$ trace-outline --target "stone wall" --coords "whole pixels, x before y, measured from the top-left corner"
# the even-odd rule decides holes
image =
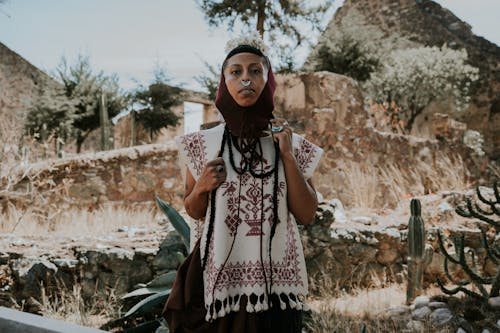
[[[12,114],[16,115],[20,119],[24,119],[24,114],[27,110],[39,96],[40,92],[40,86],[45,84],[45,89],[58,86],[58,83],[45,73],[40,70],[2,43],[0,43],[0,117]]]
[[[181,204],[183,189],[181,177],[177,163],[177,151],[172,142],[166,144],[162,144],[138,146],[105,152],[83,154],[76,157],[46,161],[30,165],[29,169],[23,168],[19,170],[20,181],[11,187],[10,193],[18,205],[26,205],[47,207],[48,203],[61,207],[76,206],[82,208],[93,209],[103,204],[110,203],[129,206],[136,204],[152,204],[155,195],[179,208]],[[3,198],[5,208],[5,202],[10,198]]]

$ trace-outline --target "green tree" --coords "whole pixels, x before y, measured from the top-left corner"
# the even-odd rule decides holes
[[[120,92],[116,75],[106,76],[102,71],[96,74],[92,70],[88,57],[79,56],[74,66],[69,66],[64,56],[56,70],[57,79],[62,83],[62,88],[51,91],[42,92],[42,98],[28,112],[26,128],[29,133],[39,133],[38,139],[43,141],[46,137],[44,133],[52,133],[62,140],[76,139],[77,154],[81,151],[81,147],[84,141],[92,131],[100,126],[99,109],[99,104],[102,94],[105,94],[108,102],[108,112],[111,118],[127,106],[127,97]],[[41,85],[44,90],[47,85]]]
[[[82,144],[91,132],[100,126],[99,110],[100,106],[99,102],[103,93],[106,96],[108,112],[110,119],[128,106],[128,97],[119,90],[118,78],[115,74],[111,75],[105,75],[103,71],[94,74],[88,57],[79,56],[76,63],[72,66],[68,65],[67,60],[63,57],[60,64],[57,69],[58,79],[64,84],[66,96],[71,99],[76,101],[76,109],[73,118],[73,125],[75,129],[75,134],[77,149],[80,153]]]
[[[378,27],[366,23],[361,15],[355,11],[352,11],[337,25],[330,26],[321,37],[317,47],[311,53],[304,67],[305,70],[320,71],[328,71],[348,76],[362,82],[370,78],[371,73],[378,69],[381,63],[384,53],[393,48],[395,43],[394,38],[384,36]]]
[[[167,84],[169,80],[165,70],[157,68],[155,71],[155,77],[153,82],[147,87],[141,87],[134,93],[133,101],[136,108],[132,113],[136,121],[140,123],[146,129],[150,131],[150,140],[163,128],[170,126],[176,126],[178,122],[179,118],[172,110],[173,107],[182,103],[181,89]]]
[[[364,87],[369,96],[375,101],[380,103],[387,102],[395,102],[401,110],[398,116],[404,123],[405,131],[409,133],[417,116],[432,102],[448,102],[452,100],[457,110],[464,110],[470,100],[471,84],[478,79],[478,69],[467,64],[467,54],[465,50],[454,50],[445,46],[441,48],[435,47],[424,47],[394,50],[384,60],[380,69],[373,73]]]
[[[322,71],[324,70],[340,74],[349,76],[359,81],[364,81],[370,78],[371,73],[375,71],[380,64],[378,58],[369,53],[364,51],[361,44],[358,41],[345,37],[337,43],[335,48],[330,48],[326,45],[322,45],[318,51],[318,62],[314,68],[315,71]]]
[[[208,20],[210,26],[215,26],[227,22],[230,30],[233,30],[235,24],[238,20],[246,26],[251,28],[253,25],[263,38],[266,31],[272,33],[278,31],[287,36],[293,36],[299,45],[304,37],[296,23],[303,21],[312,23],[314,28],[318,26],[322,18],[322,14],[331,6],[332,0],[327,0],[324,4],[316,6],[305,6],[304,2],[293,0],[268,1],[264,0],[244,0],[240,1],[228,0],[217,1],[211,0],[196,0]]]
[[[197,76],[195,78],[196,81],[207,89],[208,93],[208,98],[211,100],[215,100],[218,86],[219,82],[220,70],[220,65],[216,67],[209,64],[208,62],[204,61],[204,63],[208,71]]]
[[[68,98],[63,86],[56,86],[50,89],[50,84],[43,81],[38,84],[40,92],[37,101],[28,111],[25,125],[26,133],[41,142],[45,142],[49,136],[54,136],[55,140],[55,150],[58,154],[58,143],[66,141],[74,137],[75,131],[73,124],[76,117],[75,113],[77,101]]]
[[[287,54],[291,48],[300,45],[307,40],[301,30],[306,24],[319,31],[321,27],[321,22],[326,12],[331,6],[334,0],[322,0],[322,4],[314,6],[306,5],[306,1],[288,0],[273,1],[259,0],[244,0],[240,1],[228,0],[197,0],[197,3],[211,26],[217,27],[222,24],[226,24],[231,32],[237,23],[241,23],[243,29],[258,31],[262,37],[268,39],[274,46],[271,56],[276,55],[278,61],[285,62],[277,66],[280,72],[288,72],[295,67],[294,58]]]

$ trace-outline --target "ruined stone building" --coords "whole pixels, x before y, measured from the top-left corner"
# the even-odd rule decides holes
[[[17,135],[23,136],[24,124],[29,108],[35,104],[42,93],[62,87],[62,85],[53,78],[35,66],[5,45],[0,42],[0,121]],[[183,89],[181,94],[184,102],[200,104],[202,115],[201,123],[207,123],[218,119],[217,111],[205,93]],[[151,142],[148,133],[138,128],[137,144],[164,142],[172,139],[175,135],[182,134],[184,130],[184,115],[185,103],[174,108],[174,112],[181,118],[179,125],[175,128],[163,129]],[[131,145],[130,125],[130,114],[119,120],[113,129],[114,137],[114,148],[126,147]],[[82,151],[100,151],[100,130],[95,130],[83,144]]]

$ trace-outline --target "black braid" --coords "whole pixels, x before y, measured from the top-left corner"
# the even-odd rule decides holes
[[[227,137],[229,152],[229,157],[230,163],[233,169],[236,173],[240,175],[244,174],[247,170],[248,166],[247,161],[243,158],[244,154],[242,152],[242,160],[243,164],[241,168],[237,168],[235,164],[234,159],[232,147],[233,142],[231,134],[230,134],[227,126],[226,126],[224,134],[224,140]]]
[[[252,166],[256,160],[262,158],[262,153],[259,155],[256,151],[256,145],[259,145],[262,152],[262,149],[260,140],[252,141],[249,145],[253,146],[247,149],[251,154],[248,160],[245,155],[243,149],[239,150],[241,154],[243,162],[243,166],[241,168],[237,168],[234,161],[234,157],[232,149],[232,145],[237,146],[236,140],[233,140],[231,135],[226,125],[226,129],[224,134],[227,138],[229,149],[229,155],[230,163],[234,170],[240,175],[244,174],[248,168],[250,173],[253,177],[261,179],[269,177],[275,170],[277,163],[274,168],[266,172],[263,172],[259,174],[254,170],[253,170]]]
[[[265,284],[265,291],[267,296],[267,300],[269,303],[270,291],[268,288],[267,276],[264,265],[263,258],[263,234],[264,212],[264,180],[262,177],[261,182],[261,206],[260,231],[260,240],[259,238],[260,246],[260,254],[261,266],[264,278]],[[259,145],[260,151],[263,156],[263,154],[262,145]],[[264,167],[262,159],[261,162],[261,170],[264,170]]]
[[[210,216],[205,247],[204,255],[202,265],[202,271],[206,270],[205,269],[208,257],[208,252],[211,239],[213,232],[215,217],[215,206],[216,190],[218,189],[215,189],[211,191],[210,196]],[[219,151],[218,157],[222,157],[224,150],[226,139],[224,135],[223,136],[221,144],[221,147]]]
[[[276,156],[275,157],[274,177],[273,192],[273,222],[271,228],[271,232],[269,240],[269,255],[270,277],[270,288],[269,294],[272,294],[273,277],[272,254],[272,241],[276,231],[277,224],[279,223],[278,214],[278,190],[279,184],[278,180],[279,172],[278,174],[279,168],[279,144],[276,142],[274,143]]]

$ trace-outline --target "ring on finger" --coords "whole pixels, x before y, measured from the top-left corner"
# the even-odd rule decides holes
[[[275,133],[281,132],[283,130],[283,126],[272,126],[271,129],[272,132]]]
[[[288,126],[289,125],[288,121],[285,120],[283,124],[283,126]]]

